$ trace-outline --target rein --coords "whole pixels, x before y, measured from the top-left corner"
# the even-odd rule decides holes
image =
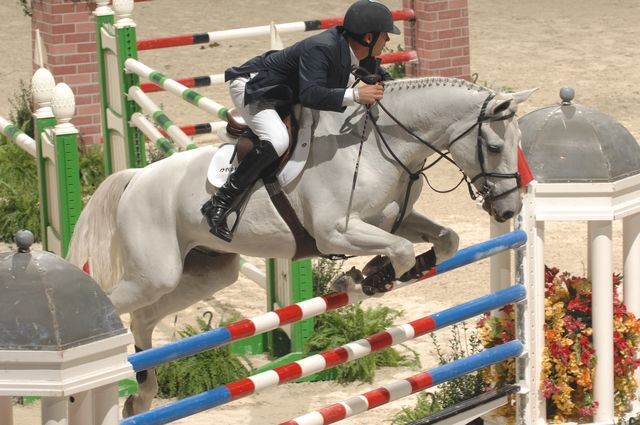
[[[380,101],[377,102],[381,109],[401,128],[408,134],[439,155],[437,159],[415,172],[411,171],[393,151],[383,135],[369,108],[365,112],[371,119],[374,129],[397,164],[401,166],[409,176],[409,180],[401,209],[390,232],[395,233],[401,224],[406,212],[413,183],[423,175],[429,187],[438,193],[448,193],[456,189],[462,182],[466,182],[471,199],[475,200],[479,197],[491,201],[499,199],[520,188],[521,184],[519,173],[486,173],[485,168],[485,160],[482,146],[484,139],[481,134],[481,127],[484,122],[503,121],[511,118],[516,114],[514,112],[499,118],[491,119],[486,117],[485,113],[489,102],[495,97],[495,93],[491,93],[484,101],[476,122],[450,142],[447,147],[447,151],[443,152],[408,128],[386,109]],[[451,146],[471,132],[475,127],[478,127],[477,145],[478,159],[481,170],[479,174],[470,179],[449,155]],[[448,190],[438,190],[433,187],[426,176],[425,172],[443,159],[447,160],[458,168],[464,177],[452,188]],[[494,195],[487,183],[489,177],[496,178],[516,178],[516,186],[502,193]],[[472,184],[482,177],[486,180],[483,188],[477,191],[473,188]]]

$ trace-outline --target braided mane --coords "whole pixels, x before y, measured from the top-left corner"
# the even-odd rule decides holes
[[[424,77],[422,78],[400,79],[385,82],[385,89],[390,91],[431,87],[436,87],[440,86],[445,87],[458,87],[465,88],[479,92],[486,91],[491,91],[485,87],[478,85],[462,79],[445,77]]]

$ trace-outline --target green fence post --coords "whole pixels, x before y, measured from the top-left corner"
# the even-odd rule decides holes
[[[51,106],[51,102],[55,85],[55,81],[53,75],[45,68],[39,68],[34,74],[31,82],[33,102],[39,107],[32,115],[34,122],[34,140],[36,141],[37,153],[36,161],[37,165],[39,182],[40,218],[40,224],[42,245],[44,250],[50,251],[47,234],[47,230],[50,225],[49,204],[47,193],[47,180],[45,170],[45,160],[42,153],[42,133],[45,129],[53,127],[56,123]]]

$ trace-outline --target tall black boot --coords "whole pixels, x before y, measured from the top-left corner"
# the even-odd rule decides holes
[[[227,218],[230,212],[238,209],[238,201],[244,198],[246,192],[261,177],[263,172],[279,158],[277,153],[270,142],[261,140],[255,146],[243,159],[236,170],[230,175],[226,183],[202,206],[201,211],[206,218],[212,234],[228,242],[232,240],[233,235],[227,224]]]

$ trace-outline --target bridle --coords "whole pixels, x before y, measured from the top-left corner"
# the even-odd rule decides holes
[[[423,139],[403,124],[378,101],[377,103],[386,114],[407,133],[439,155],[439,157],[431,163],[424,166],[419,170],[414,172],[395,154],[387,142],[371,112],[370,107],[366,107],[366,115],[371,118],[374,129],[397,164],[401,166],[409,176],[409,180],[403,203],[400,211],[392,228],[391,233],[395,232],[401,224],[407,209],[412,186],[414,182],[423,176],[430,187],[438,193],[447,193],[456,189],[463,181],[467,183],[470,197],[475,200],[481,197],[486,201],[492,202],[502,198],[517,190],[521,187],[521,181],[519,173],[506,173],[486,172],[485,163],[485,158],[482,146],[486,143],[488,151],[492,148],[484,139],[481,130],[483,123],[507,120],[515,116],[514,112],[498,118],[491,118],[486,116],[486,109],[489,103],[497,94],[491,93],[484,101],[476,122],[455,138],[449,143],[445,153],[431,143]],[[476,140],[478,160],[481,172],[469,180],[466,174],[455,162],[450,156],[451,146],[473,131],[477,127],[478,133]],[[443,159],[447,160],[458,168],[464,177],[452,188],[447,190],[436,190],[430,183],[425,172]],[[493,189],[489,184],[489,178],[496,179],[515,179],[516,185],[512,188],[498,194],[494,193]],[[477,191],[472,185],[479,179],[484,179],[484,185]]]

